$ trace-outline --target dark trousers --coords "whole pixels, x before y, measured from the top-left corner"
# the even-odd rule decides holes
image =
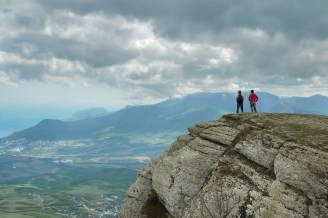
[[[239,107],[241,110],[242,113],[243,111],[243,103],[237,103],[237,109],[236,113],[239,113]]]
[[[254,111],[256,113],[257,112],[256,107],[256,103],[254,102],[250,102],[250,106],[252,114]]]

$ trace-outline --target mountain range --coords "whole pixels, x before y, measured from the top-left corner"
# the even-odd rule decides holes
[[[80,119],[65,120],[45,119],[34,126],[14,133],[2,139],[11,139],[24,138],[29,141],[42,140],[73,140],[90,138],[95,139],[110,137],[119,134],[144,134],[142,133],[158,134],[162,132],[183,132],[187,131],[187,127],[203,121],[219,119],[222,115],[236,112],[236,104],[235,100],[236,94],[224,92],[217,93],[197,93],[188,95],[182,98],[175,99],[171,99],[152,105],[128,106],[120,110],[113,112],[108,112],[102,108],[91,109],[78,112],[74,115]],[[322,115],[328,115],[328,96],[316,95],[309,97],[294,97],[284,98],[265,92],[258,92],[259,100],[257,104],[257,112],[280,113],[315,114]],[[250,112],[246,95],[245,94],[244,108],[244,112]]]
[[[198,129],[191,126],[205,121],[216,126],[222,116],[227,117],[245,116],[245,121],[240,129],[236,127],[239,131],[249,125],[254,125],[252,116],[263,120],[268,115],[274,120],[268,124],[279,122],[279,116],[267,112],[328,115],[328,97],[319,95],[308,97],[298,97],[284,98],[264,92],[257,93],[259,97],[257,108],[261,114],[250,114],[247,99],[244,103],[244,114],[234,114],[236,110],[236,93],[196,93],[177,99],[171,99],[152,105],[128,106],[120,110],[109,112],[102,108],[93,108],[77,112],[71,111],[72,117],[64,120],[54,119],[45,119],[33,126],[13,133],[6,137],[0,138],[1,171],[0,180],[11,184],[4,187],[5,199],[0,206],[5,216],[18,217],[20,213],[25,215],[32,210],[30,205],[34,205],[32,213],[34,217],[38,209],[38,216],[62,213],[71,215],[75,213],[88,215],[96,212],[85,208],[96,208],[100,211],[105,211],[105,207],[112,212],[121,206],[126,192],[126,187],[134,181],[140,168],[150,161],[155,160],[172,144],[175,149],[168,149],[173,153],[180,153],[174,141],[186,139],[180,135],[189,135],[188,130],[194,129],[193,133],[198,135]],[[297,141],[298,137],[308,136],[316,133],[323,137],[327,134],[321,131],[313,132],[303,125],[289,125],[281,126],[277,124],[273,126],[280,131],[286,130],[285,126],[299,132],[299,126],[303,127],[301,134],[288,134],[286,140],[292,140]],[[186,154],[187,158],[177,159],[179,164],[185,164],[196,173],[198,179],[200,171],[206,174],[206,168],[200,169],[188,163],[194,164],[199,162],[198,156]],[[29,113],[22,108],[17,113],[17,120],[23,115],[29,117]],[[172,182],[188,181],[177,177],[167,176]],[[191,152],[200,151],[201,156],[205,154],[196,143]],[[207,163],[214,166],[211,158],[206,157],[201,163]],[[235,135],[235,131],[226,130],[224,125],[222,132]],[[267,160],[259,148],[259,158]],[[110,196],[115,196],[115,201],[107,203]],[[44,204],[38,205],[32,202],[41,200]],[[214,153],[213,157],[216,161],[219,156]],[[235,125],[240,125],[239,120],[235,120]],[[297,120],[300,116],[290,116]],[[271,134],[271,126],[266,130]],[[324,144],[321,138],[315,138]],[[207,152],[212,153],[213,149],[206,150]],[[35,197],[31,198],[31,193],[35,193]],[[266,139],[271,142],[271,136]],[[188,171],[180,170],[182,174]],[[261,120],[257,128],[261,127]],[[195,158],[190,162],[188,158]],[[189,184],[182,185],[188,188]],[[231,147],[226,150],[231,152]],[[80,206],[83,201],[84,207]]]

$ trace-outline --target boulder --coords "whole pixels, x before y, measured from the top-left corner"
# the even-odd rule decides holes
[[[225,115],[219,120],[205,122],[197,124],[188,128],[190,134],[181,136],[167,148],[163,154],[141,169],[135,183],[128,188],[127,195],[118,217],[124,218],[151,217],[147,212],[142,210],[150,192],[155,191],[158,199],[167,210],[162,217],[186,218],[197,217],[296,217],[328,217],[328,117],[322,116],[287,114],[245,113]]]

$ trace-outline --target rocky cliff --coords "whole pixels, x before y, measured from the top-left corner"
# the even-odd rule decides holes
[[[120,218],[147,217],[172,217],[176,218],[207,217],[328,217],[328,116],[321,116],[286,114],[253,114],[246,113],[225,115],[219,120],[200,123],[188,128],[190,134],[181,136],[159,157],[141,169],[135,183],[129,186],[126,198],[120,212]]]

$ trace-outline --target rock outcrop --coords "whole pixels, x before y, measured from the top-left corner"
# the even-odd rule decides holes
[[[152,217],[147,208],[151,201],[147,201],[149,194],[155,191],[157,195],[157,200],[168,210],[162,217],[186,218],[197,217],[328,217],[328,117],[322,116],[287,114],[267,114],[263,113],[253,114],[245,113],[225,115],[219,120],[196,124],[188,129],[190,134],[181,136],[159,157],[141,169],[135,183],[129,186],[126,198],[120,212],[120,218],[147,217]]]

